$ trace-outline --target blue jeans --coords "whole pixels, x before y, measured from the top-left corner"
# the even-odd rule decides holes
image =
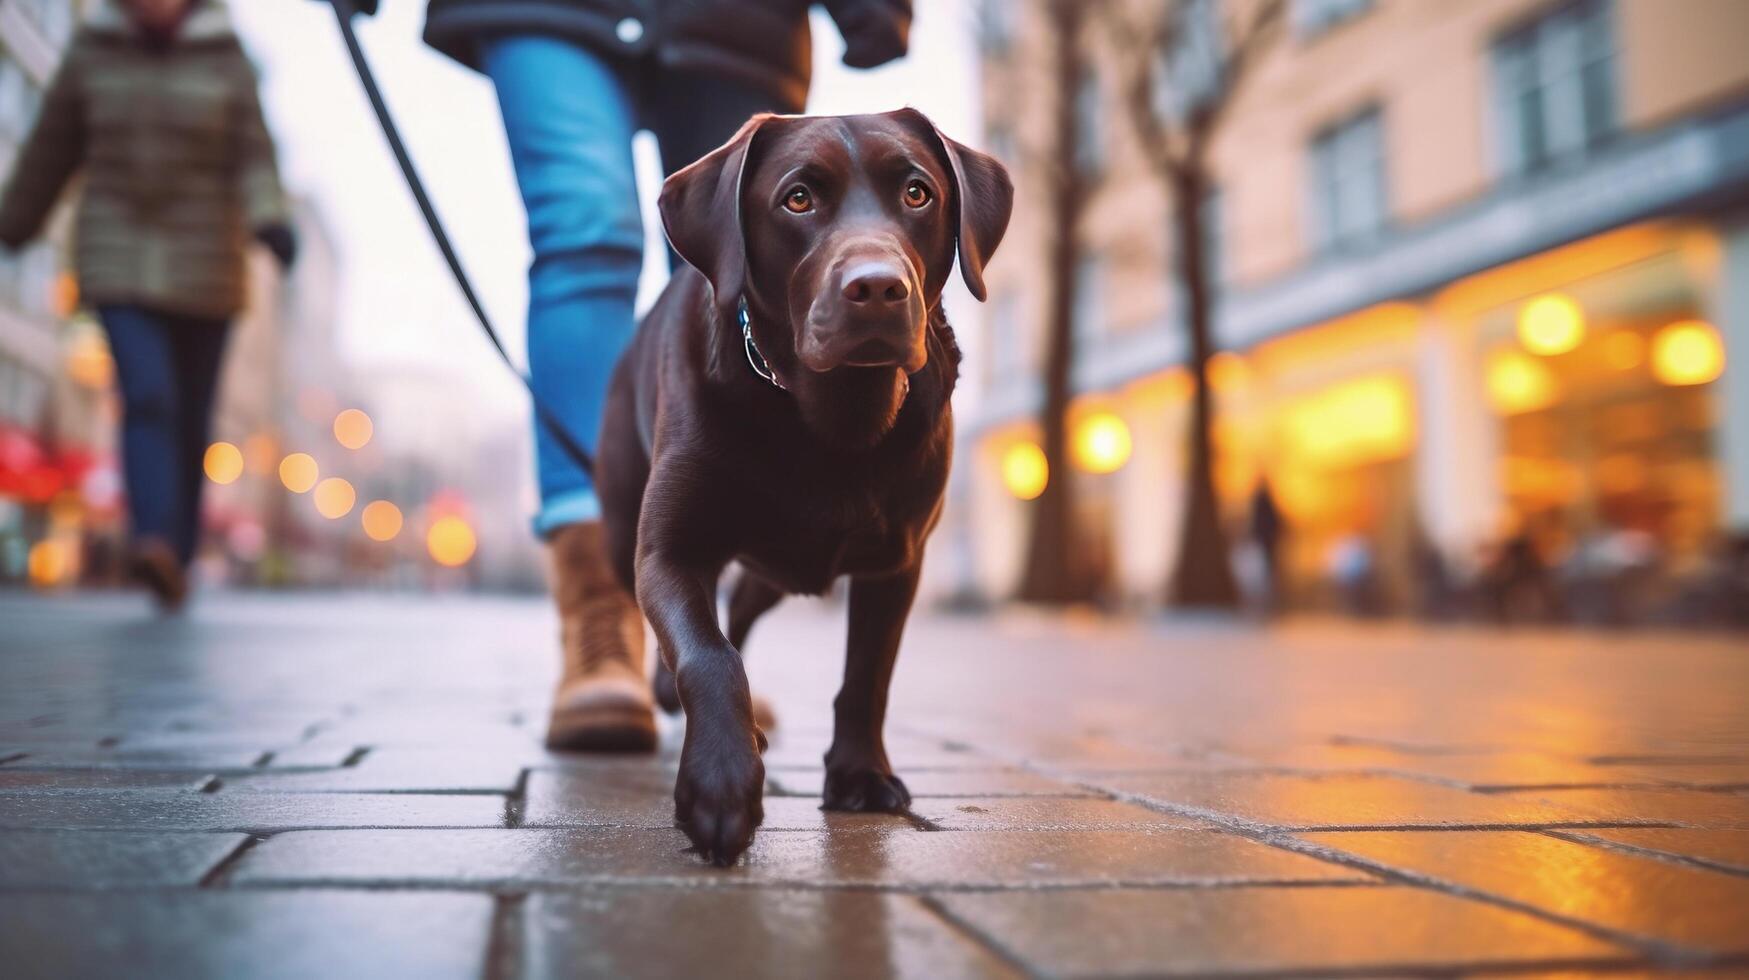
[[[129,305],[103,305],[98,309],[115,362],[123,403],[122,443],[123,471],[134,539],[157,538],[170,545],[185,566],[192,560],[198,539],[201,496],[204,483],[203,462],[210,435],[210,421],[229,324],[227,320],[180,316]]]
[[[656,134],[666,174],[680,169],[721,144],[755,111],[797,111],[765,94],[720,80],[657,70],[653,65],[609,60],[580,45],[555,37],[528,35],[486,39],[480,46],[482,66],[494,83],[526,212],[533,260],[529,273],[527,353],[534,389],[581,444],[595,450],[612,371],[635,331],[634,305],[645,242],[630,144],[635,131],[648,128]],[[534,529],[543,536],[567,524],[597,519],[601,510],[589,477],[538,422],[535,428],[541,506]]]

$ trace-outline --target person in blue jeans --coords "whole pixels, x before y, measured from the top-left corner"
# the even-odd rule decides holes
[[[759,112],[795,113],[804,108],[812,63],[808,0],[430,0],[424,36],[432,46],[490,77],[496,89],[517,179],[526,208],[533,261],[529,273],[528,359],[535,390],[580,442],[594,450],[612,370],[635,330],[634,308],[644,243],[630,141],[639,129],[655,134],[665,173],[678,171],[727,140],[749,116]],[[562,667],[547,733],[547,745],[561,749],[650,751],[656,746],[656,731],[640,614],[609,568],[594,486],[551,434],[535,426],[541,504],[534,528],[549,544],[561,630]],[[846,42],[845,64],[874,67],[905,54],[911,18],[911,0],[824,0]]]
[[[289,265],[296,251],[270,138],[261,115],[255,76],[219,0],[106,0],[95,6],[62,59],[0,199],[0,244],[17,247],[37,236],[56,202],[77,173],[84,179],[75,232],[75,262],[82,301],[95,308],[108,336],[121,389],[123,470],[131,522],[130,566],[166,609],[179,608],[188,592],[186,571],[196,552],[211,412],[230,319],[245,303],[245,245],[252,234]]]

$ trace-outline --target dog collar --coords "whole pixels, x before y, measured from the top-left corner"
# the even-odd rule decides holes
[[[754,373],[767,382],[780,390],[787,390],[777,377],[767,361],[759,351],[752,336],[750,312],[747,301],[744,296],[739,301],[737,315],[743,338],[745,355],[750,366]]]

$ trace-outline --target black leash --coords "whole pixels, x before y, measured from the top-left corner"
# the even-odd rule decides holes
[[[528,392],[538,421],[569,456],[593,479],[594,465],[592,457],[570,433],[554,412],[544,404],[536,392],[531,379],[518,368],[498,333],[493,327],[467,275],[418,174],[389,111],[353,29],[352,18],[356,11],[354,0],[332,0],[332,5],[354,67],[405,180],[443,257],[474,315],[502,360],[522,382]]]

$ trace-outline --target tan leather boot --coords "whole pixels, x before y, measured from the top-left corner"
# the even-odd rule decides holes
[[[561,620],[562,672],[554,696],[546,744],[554,750],[614,752],[647,752],[655,750],[657,737],[650,686],[644,670],[644,623],[640,611],[613,574],[600,522],[568,525],[553,533],[548,544],[554,565],[553,586]]]

